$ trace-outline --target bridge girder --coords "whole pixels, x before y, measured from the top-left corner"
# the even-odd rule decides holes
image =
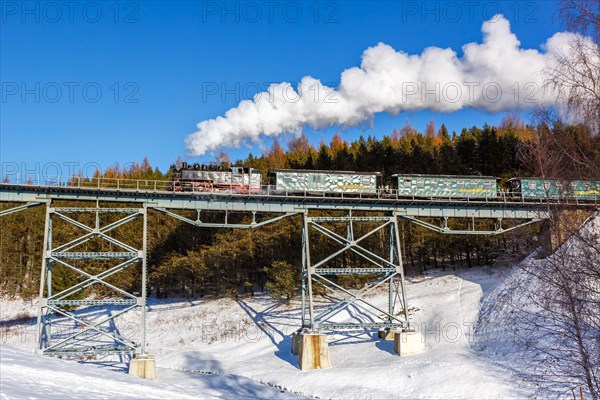
[[[145,354],[146,272],[147,223],[147,207],[133,209],[129,208],[75,207],[53,207],[50,201],[46,206],[43,249],[36,330],[36,341],[39,351],[45,355],[81,357],[86,356],[131,355],[135,353]],[[141,265],[142,272],[141,295],[128,292],[114,283],[110,283],[107,279],[134,265]],[[140,250],[108,234],[116,228],[140,218],[143,220],[141,236],[142,242]],[[120,316],[134,310],[141,310],[139,338],[129,338],[120,333],[116,328],[115,320]],[[59,244],[54,243],[53,225],[57,218],[84,232],[70,241]],[[74,272],[80,277],[78,282],[57,291],[53,271],[58,266]],[[95,252],[83,250],[71,251],[97,238],[124,251]],[[114,298],[91,299],[79,298],[85,289],[94,285],[99,285],[111,291]],[[91,227],[68,214],[95,213],[95,223]],[[103,226],[100,222],[100,214],[126,215]],[[86,316],[74,312],[73,307],[92,306],[96,312],[86,313]],[[101,267],[102,271],[97,274],[99,261],[117,261],[116,265]]]
[[[392,212],[400,216],[431,218],[476,218],[499,219],[546,219],[550,217],[549,204],[545,202],[525,202],[478,200],[416,199],[375,198],[319,197],[280,196],[185,193],[171,193],[159,195],[155,193],[133,193],[129,192],[115,193],[100,190],[72,191],[21,191],[0,185],[0,202],[33,203],[43,203],[52,200],[89,201],[139,203],[157,209],[253,212],[272,213],[301,213],[308,209],[321,210]],[[570,206],[594,208],[600,205],[586,204]]]

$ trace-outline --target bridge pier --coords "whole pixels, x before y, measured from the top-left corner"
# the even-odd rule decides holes
[[[297,334],[297,342],[298,360],[299,368],[304,371],[308,371],[318,369],[327,369],[331,368],[330,356],[328,344],[326,335],[316,332],[305,332]]]
[[[147,233],[147,208],[118,208],[100,207],[99,202],[93,207],[58,207],[49,202],[46,209],[36,337],[37,348],[42,354],[68,357],[131,356],[135,354],[145,354],[146,261]],[[138,265],[142,271],[141,294],[129,292],[117,286],[112,276]],[[138,341],[121,333],[118,328],[118,317],[131,311],[141,311]],[[142,218],[142,230],[136,244],[126,243],[116,238],[115,229]],[[82,314],[75,311],[84,307],[93,308],[93,313]],[[102,296],[99,298],[89,298],[92,294]],[[70,239],[62,239],[63,243],[56,243],[60,237]],[[73,282],[65,288],[65,282]]]
[[[400,356],[410,355],[422,352],[426,350],[424,337],[422,333],[414,331],[406,330],[408,331],[396,331],[393,336],[394,342],[394,352]]]
[[[388,340],[394,340],[396,330],[388,329],[382,329],[378,331],[378,337],[379,339]]]
[[[343,216],[310,216],[308,209],[303,215],[302,250],[302,328],[312,331],[332,331],[352,329],[408,329],[408,312],[397,215],[374,215],[354,216],[351,209]],[[312,261],[311,230],[316,232],[337,243],[342,248],[315,262]],[[329,307],[317,313],[314,304],[315,298],[313,284],[318,285],[335,299]],[[361,275],[370,281],[356,291],[345,288],[336,278],[350,275]],[[350,307],[356,308],[370,317],[371,322],[347,321],[340,322],[338,315]],[[388,297],[387,307],[383,308],[373,303],[367,295],[373,293],[374,289],[387,287]],[[387,237],[387,247],[379,250],[369,249],[365,245],[375,234]],[[345,260],[330,268],[339,257],[346,253],[351,254],[356,262],[350,265]],[[342,227],[345,232],[340,234]]]
[[[156,379],[156,373],[155,356],[148,354],[146,355],[137,355],[131,359],[128,370],[128,374],[141,378],[146,379]]]
[[[297,356],[299,353],[300,346],[301,344],[302,336],[302,332],[293,332],[291,336],[291,354]]]

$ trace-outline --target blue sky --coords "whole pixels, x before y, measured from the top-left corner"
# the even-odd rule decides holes
[[[539,48],[544,41],[562,28],[556,17],[556,3],[552,1],[441,2],[313,1],[237,2],[206,1],[162,2],[158,1],[100,2],[2,2],[0,33],[0,79],[2,83],[0,125],[0,159],[4,172],[18,168],[51,173],[58,168],[43,168],[49,163],[60,166],[64,175],[67,165],[98,165],[102,167],[141,161],[146,155],[152,164],[164,170],[179,156],[185,157],[184,140],[200,121],[217,117],[274,81],[297,82],[307,74],[335,86],[343,69],[359,65],[363,50],[382,42],[409,53],[419,53],[428,46],[451,47],[460,54],[462,44],[481,41],[481,23],[500,11],[504,14],[524,48]],[[349,140],[368,134],[380,137],[409,122],[421,131],[432,117],[438,126],[445,123],[451,131],[467,126],[499,123],[504,113],[492,114],[468,109],[452,113],[419,112],[394,116],[378,114],[372,123],[359,128],[331,128],[320,131],[305,130],[314,145],[340,131]],[[249,151],[259,155],[261,146],[227,150],[233,159],[245,157]],[[212,155],[188,159],[192,161],[210,161]]]

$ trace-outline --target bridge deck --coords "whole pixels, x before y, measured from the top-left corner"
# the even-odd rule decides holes
[[[255,193],[238,193],[234,191],[190,192],[176,192],[165,189],[164,181],[135,181],[126,185],[116,180],[95,185],[67,184],[16,184],[6,183],[0,184],[0,202],[46,202],[50,200],[103,201],[116,202],[139,203],[158,208],[226,211],[263,212],[283,213],[301,212],[311,209],[328,209],[393,212],[402,215],[424,217],[523,218],[546,218],[550,208],[557,207],[561,208],[600,209],[600,198],[588,199],[522,199],[501,194],[497,197],[481,198],[400,197],[394,190],[379,191],[375,193],[290,193],[274,191],[272,186],[265,186]]]

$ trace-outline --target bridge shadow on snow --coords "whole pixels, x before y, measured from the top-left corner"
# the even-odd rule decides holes
[[[247,302],[242,299],[238,299],[237,302],[240,307],[254,322],[258,328],[278,349],[273,353],[279,358],[298,368],[297,359],[291,352],[291,334],[295,329],[294,324],[289,322],[289,316],[290,310],[276,310],[282,304],[273,304],[261,311],[252,308]],[[278,324],[288,328],[289,332],[285,332],[277,328],[274,321],[279,319],[283,321]],[[300,325],[299,319],[296,327]]]
[[[253,321],[257,327],[270,341],[278,349],[273,353],[280,359],[298,368],[298,357],[291,354],[291,334],[299,328],[301,323],[298,310],[287,308],[282,304],[275,304],[265,301],[266,308],[260,311],[242,299],[238,299],[237,303]],[[376,343],[377,348],[393,354],[393,341],[382,341],[377,337],[377,333],[364,329],[360,330],[327,332],[330,347],[363,343]],[[354,305],[350,305],[346,309],[347,317],[352,320],[366,323],[375,322],[375,318]],[[314,308],[318,314],[320,308],[324,310],[326,306],[320,305]]]

